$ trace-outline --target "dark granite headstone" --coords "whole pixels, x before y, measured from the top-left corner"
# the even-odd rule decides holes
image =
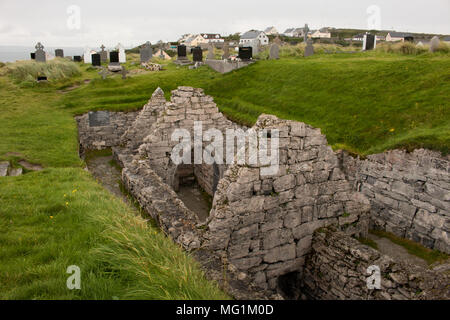
[[[38,76],[37,79],[37,81],[47,81],[48,80],[46,76]]]
[[[373,50],[375,47],[375,36],[371,34],[366,34],[364,37],[364,45],[363,50]]]
[[[101,55],[99,54],[92,54],[92,65],[95,66],[101,66]]]
[[[242,60],[248,60],[252,59],[252,54],[253,48],[251,47],[239,47],[239,58]]]
[[[74,61],[77,62],[82,62],[82,57],[80,56],[74,56]]]
[[[203,49],[202,51],[201,47],[196,47],[192,49],[193,57],[193,61],[196,62],[202,62],[203,60]]]
[[[56,49],[55,52],[55,56],[57,57],[64,58],[64,53],[63,49]]]
[[[34,60],[35,60],[35,53],[30,53],[31,59]]]
[[[114,52],[110,52],[110,63],[119,63],[119,52],[117,51],[112,51]]]
[[[177,51],[178,57],[186,57],[186,46],[182,45],[180,45],[179,47],[178,45]]]
[[[89,126],[92,127],[96,127],[109,126],[110,124],[110,113],[107,111],[100,111],[96,112],[90,112],[89,115]]]

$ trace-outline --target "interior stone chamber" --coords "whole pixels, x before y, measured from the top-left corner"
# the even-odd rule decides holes
[[[162,90],[158,88],[140,112],[93,112],[77,117],[81,155],[85,150],[112,148],[114,157],[123,169],[122,182],[143,208],[173,240],[189,251],[195,252],[210,277],[218,281],[236,298],[315,298],[360,298],[415,297],[392,293],[392,288],[385,287],[385,294],[367,292],[359,288],[365,284],[364,274],[349,276],[349,268],[354,274],[357,267],[347,264],[343,286],[353,283],[351,296],[344,293],[328,294],[323,281],[319,281],[320,264],[331,252],[316,249],[326,243],[320,230],[333,230],[330,236],[342,239],[367,236],[369,226],[395,233],[436,249],[449,253],[450,211],[450,160],[426,149],[412,154],[396,151],[362,160],[341,152],[335,153],[320,130],[304,123],[282,119],[269,115],[261,115],[252,130],[279,130],[279,171],[274,175],[266,176],[261,173],[265,166],[261,164],[251,165],[173,164],[170,154],[179,141],[171,141],[172,133],[177,129],[184,129],[190,134],[192,145],[195,137],[194,123],[201,120],[203,132],[214,128],[225,136],[228,129],[244,131],[248,129],[230,121],[219,111],[212,97],[206,95],[201,88],[178,87],[167,101]],[[201,221],[176,195],[181,184],[197,182],[203,190],[214,199],[208,221]],[[335,244],[335,253],[339,256],[346,249]],[[226,269],[230,276],[225,280],[221,269]],[[397,283],[411,292],[416,289]],[[364,263],[375,262],[367,258]]]

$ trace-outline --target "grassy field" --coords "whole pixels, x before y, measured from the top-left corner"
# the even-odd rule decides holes
[[[20,83],[0,67],[0,160],[16,161],[23,159],[43,166],[45,170],[38,173],[29,173],[19,178],[0,178],[0,298],[7,299],[155,299],[221,299],[226,297],[215,285],[205,280],[196,263],[156,229],[137,215],[134,209],[115,198],[100,186],[83,168],[83,163],[78,156],[76,124],[73,116],[92,110],[136,110],[143,106],[159,85],[170,97],[170,91],[181,85],[200,87],[214,97],[220,108],[230,118],[251,126],[261,113],[272,113],[284,118],[299,120],[321,128],[334,148],[343,148],[364,155],[397,147],[427,147],[448,153],[450,144],[450,56],[446,54],[405,55],[374,52],[354,54],[318,55],[306,59],[292,57],[276,61],[261,61],[249,67],[222,76],[205,66],[195,70],[168,64],[163,72],[138,74],[124,81],[117,75],[102,82],[97,70],[84,65],[71,77],[40,84]],[[82,270],[82,291],[69,291],[66,287],[66,268],[77,264]],[[129,61],[126,68],[132,70],[138,67]]]
[[[67,94],[61,102],[69,112],[82,113],[92,109],[125,110],[138,109],[145,104],[153,90],[160,86],[170,97],[170,91],[181,85],[189,85],[203,88],[214,97],[220,108],[229,118],[248,125],[253,124],[261,113],[270,113],[285,118],[302,121],[321,128],[333,147],[346,149],[362,155],[366,155],[394,148],[412,148],[425,147],[448,153],[450,142],[450,73],[450,54],[405,55],[378,53],[373,53],[317,55],[307,59],[292,58],[275,61],[261,61],[247,68],[224,75],[215,73],[205,66],[197,70],[169,66],[166,71],[150,76],[139,76],[126,80],[116,79],[94,81],[91,85]]]

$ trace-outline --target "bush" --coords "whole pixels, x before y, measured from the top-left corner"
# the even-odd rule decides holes
[[[7,72],[15,82],[28,82],[35,81],[38,76],[46,76],[49,81],[56,81],[75,76],[81,75],[81,72],[77,64],[71,61],[57,58],[46,63],[41,63],[33,61],[21,61],[9,64],[6,65]]]
[[[5,63],[1,62],[0,63],[0,68],[3,68],[5,65]]]

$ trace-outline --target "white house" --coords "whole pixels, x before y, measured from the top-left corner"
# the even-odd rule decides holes
[[[396,42],[400,41],[404,42],[405,40],[405,38],[413,38],[412,34],[399,32],[389,32],[387,36],[386,37],[386,41],[389,42]]]
[[[202,35],[191,35],[193,36],[189,37],[180,43],[182,44],[189,47],[195,47],[200,45],[201,44],[205,44],[209,43],[209,40],[204,38]]]
[[[290,28],[286,30],[285,31],[283,34],[284,36],[291,37],[300,38],[298,37],[303,37],[305,32],[305,28]]]
[[[207,43],[223,43],[224,41],[220,34],[211,34],[203,33],[205,34],[201,34],[204,39],[207,40]]]
[[[274,26],[270,27],[269,27],[264,30],[264,33],[267,35],[277,35],[279,34],[277,30]]]
[[[252,42],[256,39],[260,41],[260,45],[268,45],[269,43],[269,39],[265,33],[262,31],[252,30],[245,33],[241,36],[239,44],[242,45],[248,44]]]
[[[321,28],[323,29],[316,30],[312,32],[311,37],[312,38],[331,38],[331,33],[328,28]]]

